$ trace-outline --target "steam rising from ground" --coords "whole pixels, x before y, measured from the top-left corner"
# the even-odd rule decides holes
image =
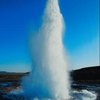
[[[73,91],[72,94],[73,99],[71,100],[96,100],[97,96],[97,94],[89,91],[87,90],[84,90],[80,91]]]
[[[36,36],[32,37],[31,46],[32,58],[32,62],[33,62],[31,75],[25,80],[24,81],[25,92],[27,93],[27,97],[30,98],[34,98],[36,97],[41,99],[44,98],[48,98],[55,99],[59,98],[61,100],[70,98],[69,97],[69,86],[67,70],[67,66],[65,54],[63,45],[62,41],[63,31],[64,26],[62,14],[61,15],[58,3],[58,0],[47,0],[47,3],[43,19],[43,23],[38,34]]]

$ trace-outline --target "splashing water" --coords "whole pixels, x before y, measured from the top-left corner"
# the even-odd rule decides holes
[[[69,97],[69,83],[68,78],[66,58],[65,54],[62,40],[64,25],[64,23],[62,15],[60,12],[59,6],[58,4],[58,0],[47,0],[47,4],[45,10],[44,16],[43,19],[43,23],[40,29],[38,34],[36,36],[32,37],[31,45],[32,59],[33,64],[32,67],[32,71],[30,77],[24,80],[24,85],[25,89],[24,89],[26,93],[28,98],[34,98],[36,97],[41,99],[46,98],[65,100],[67,100]]]
[[[73,99],[71,100],[96,100],[97,96],[98,95],[94,92],[86,90],[76,91],[76,90],[72,92],[72,97]]]

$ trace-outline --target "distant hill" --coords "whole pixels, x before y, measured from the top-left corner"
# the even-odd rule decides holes
[[[97,83],[95,84],[100,84],[100,66],[94,66],[92,67],[88,67],[76,70],[75,70],[71,72],[71,76],[73,80],[73,82],[80,83],[87,83],[92,84]]]
[[[27,75],[28,73],[29,75],[29,72],[25,73],[21,73],[9,72],[2,72],[4,71],[0,72],[0,82],[17,82],[21,81],[21,78]]]
[[[97,83],[95,84],[100,84],[100,66],[94,66],[92,67],[88,67],[76,70],[71,71],[70,74],[72,81],[73,79],[73,84],[75,82],[76,83],[80,83],[78,84],[83,83],[87,83],[92,84]],[[20,82],[22,78],[23,77],[28,75],[29,73],[30,72],[25,73],[21,73],[9,72],[1,71],[0,74],[0,82],[18,82],[16,81]]]

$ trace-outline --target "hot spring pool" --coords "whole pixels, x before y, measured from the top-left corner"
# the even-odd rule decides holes
[[[100,100],[100,96],[99,98],[100,94],[100,87],[98,86],[91,86],[87,85],[87,87],[86,85],[84,89],[77,89],[79,88],[75,89],[72,89],[71,92],[71,96],[70,97],[72,98],[68,100]],[[14,90],[7,94],[3,95],[4,98],[7,98],[5,99],[4,100],[8,99],[11,100],[27,100],[24,96],[23,93],[24,95],[24,91],[21,89],[17,90]],[[35,98],[30,98],[32,99],[29,98],[28,100],[40,100],[42,99],[40,99],[37,97]],[[42,100],[55,100],[56,99],[45,98],[45,96]],[[57,98],[56,100],[62,100],[58,98]]]

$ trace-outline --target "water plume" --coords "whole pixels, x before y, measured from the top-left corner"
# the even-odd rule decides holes
[[[63,41],[63,40],[64,22],[62,15],[59,8],[58,0],[47,0],[47,4],[45,10],[43,18],[43,23],[39,31],[36,35],[31,38],[31,45],[32,63],[32,71],[30,75],[31,76],[24,80],[24,85],[27,96],[28,94],[30,95],[26,97],[32,98],[36,98],[35,97],[40,99],[47,98],[59,100],[67,100],[69,97],[69,85],[67,69],[67,63],[66,54],[64,50]]]

